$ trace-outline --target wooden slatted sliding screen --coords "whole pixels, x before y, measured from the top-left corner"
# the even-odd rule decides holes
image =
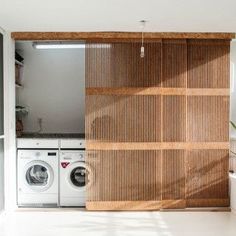
[[[215,206],[228,206],[228,143],[229,99],[228,95],[229,79],[229,40],[169,40],[165,39],[154,42],[145,43],[145,58],[140,58],[140,43],[87,43],[86,48],[86,133],[87,163],[91,168],[90,184],[87,190],[87,210],[134,210]]]
[[[187,185],[186,189],[187,207],[196,207],[229,206],[228,185],[228,174],[229,154],[228,147],[223,150],[209,150],[189,150],[187,153]],[[230,58],[229,60],[230,42],[226,40],[189,40],[188,45],[188,68],[187,87],[192,89],[199,88],[203,90],[208,88],[213,91],[219,89],[229,89]],[[223,142],[229,143],[229,92],[227,96],[215,95],[214,93],[209,96],[187,96],[187,141],[192,142]]]

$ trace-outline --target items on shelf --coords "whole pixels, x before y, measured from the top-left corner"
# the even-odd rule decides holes
[[[24,59],[19,53],[15,52],[15,87],[18,88],[22,88],[22,79],[23,75]],[[22,118],[28,114],[28,110],[23,106],[18,105],[15,107],[16,117],[16,136],[18,137],[22,136],[23,130],[24,129],[23,124]]]
[[[24,59],[18,52],[15,52],[15,60],[21,63],[23,63]]]
[[[22,83],[23,69],[23,65],[24,67],[23,61],[24,61],[23,57],[21,57],[16,51],[15,54],[15,81],[16,85],[20,87],[21,85],[22,87]]]
[[[28,114],[28,109],[26,107],[17,105],[15,109],[16,113],[16,135],[17,137],[21,137],[24,129],[23,124],[22,118]]]
[[[16,121],[16,135],[17,137],[21,137],[23,133],[23,124],[22,120],[18,119]]]
[[[28,114],[28,109],[26,107],[17,105],[15,109],[16,110],[16,114],[20,116],[22,116],[23,114],[23,116]]]

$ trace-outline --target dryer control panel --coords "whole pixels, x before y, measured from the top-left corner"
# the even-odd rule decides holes
[[[85,140],[83,139],[61,139],[60,142],[60,148],[63,149],[80,149],[84,150],[85,148]]]

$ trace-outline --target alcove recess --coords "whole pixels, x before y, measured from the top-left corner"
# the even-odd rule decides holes
[[[91,166],[92,175],[87,192],[87,201],[86,206],[88,210],[148,210],[168,208],[209,207],[224,207],[229,206],[228,186],[229,128],[229,105],[230,39],[158,39],[145,43],[145,57],[140,59],[140,42],[86,43],[86,122],[87,164]]]

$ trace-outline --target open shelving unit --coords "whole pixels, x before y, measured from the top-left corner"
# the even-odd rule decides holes
[[[16,59],[15,60],[15,71],[16,69],[15,74],[16,78],[15,79],[15,86],[16,88],[20,88],[24,87],[22,85],[23,69],[24,65],[23,62],[21,62]]]
[[[23,85],[15,83],[15,87],[18,88],[23,88]]]
[[[28,109],[25,107],[20,107],[16,106],[15,110],[17,114],[23,115],[27,115],[28,113]]]
[[[21,103],[19,100],[19,89],[22,89],[23,87],[23,72],[24,66],[23,59],[22,57],[22,61],[20,61],[15,58],[15,84],[16,102],[15,100],[16,105],[15,109],[16,121],[16,136],[19,137],[22,135],[23,129],[23,123],[22,121],[23,117],[27,116],[28,114],[28,110],[25,106],[21,105]],[[19,56],[21,57],[20,54]]]
[[[23,67],[25,65],[23,63],[15,59],[15,64],[16,64]]]

